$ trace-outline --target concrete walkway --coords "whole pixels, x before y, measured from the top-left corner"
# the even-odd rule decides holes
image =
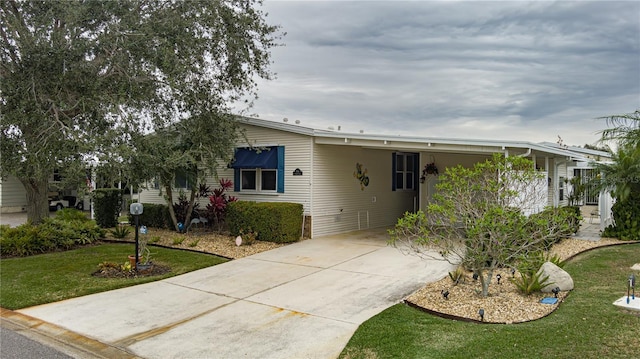
[[[454,267],[443,261],[425,261],[413,256],[406,256],[386,245],[386,232],[378,229],[309,240],[165,280],[24,309],[18,312],[68,331],[95,343],[104,344],[123,353],[148,358],[336,358],[360,324],[385,309],[395,304],[426,283],[443,278]]]

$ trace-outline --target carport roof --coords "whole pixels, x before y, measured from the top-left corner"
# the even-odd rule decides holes
[[[316,129],[300,125],[239,116],[240,123],[306,135],[314,138],[315,143],[320,144],[355,146],[402,151],[423,151],[465,153],[507,153],[511,155],[527,155],[535,154],[540,156],[557,157],[579,161],[602,160],[610,159],[610,154],[606,152],[565,146],[547,142],[537,143],[522,141],[451,138],[431,137],[397,136],[389,135],[341,132],[342,131]]]

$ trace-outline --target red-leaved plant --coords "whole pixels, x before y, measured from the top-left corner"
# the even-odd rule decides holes
[[[224,224],[227,204],[238,200],[238,198],[233,196],[228,196],[225,192],[233,188],[233,184],[230,180],[222,178],[219,182],[220,187],[213,190],[213,194],[209,198],[210,203],[206,206],[209,219],[217,226],[218,231],[222,231]]]

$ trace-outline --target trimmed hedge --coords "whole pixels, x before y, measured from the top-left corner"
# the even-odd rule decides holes
[[[36,226],[29,223],[13,228],[6,225],[0,226],[0,252],[2,256],[26,256],[55,251],[72,249],[79,245],[89,244],[104,237],[104,231],[93,221],[88,219],[82,212],[72,209],[66,209],[59,212],[55,218],[45,218],[41,224]]]
[[[94,190],[95,216],[97,224],[103,228],[109,228],[117,226],[122,203],[122,190],[113,188],[104,188]]]
[[[301,237],[303,208],[302,204],[292,203],[266,202],[235,201],[228,204],[226,219],[230,232],[234,235],[238,235],[242,231],[246,233],[250,231],[257,232],[257,240],[268,241],[278,243],[285,243],[298,241]]]
[[[139,225],[144,225],[151,228],[170,228],[173,226],[168,207],[162,204],[157,204],[143,203],[143,213],[139,217]],[[135,224],[135,219],[133,215],[129,214],[128,218],[130,224]]]

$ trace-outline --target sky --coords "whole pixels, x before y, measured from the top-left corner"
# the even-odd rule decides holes
[[[640,1],[560,1],[496,1],[279,1],[265,0],[262,9],[268,13],[267,23],[280,25],[286,34],[281,40],[282,46],[272,49],[272,71],[277,74],[276,80],[258,80],[258,97],[251,111],[258,118],[281,122],[286,117],[289,122],[320,129],[340,127],[342,132],[433,137],[556,142],[560,135],[565,145],[593,144],[599,137],[597,132],[606,127],[606,122],[598,117],[632,112],[640,108]]]

